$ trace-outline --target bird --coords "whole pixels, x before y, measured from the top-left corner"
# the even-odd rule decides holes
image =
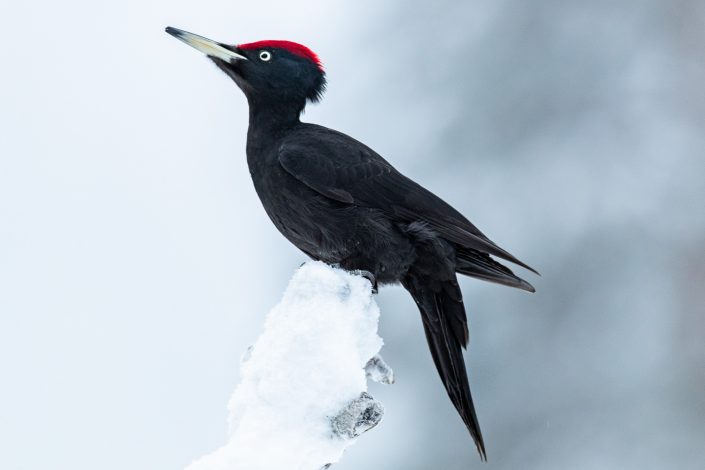
[[[326,73],[318,55],[302,44],[284,40],[267,40],[237,44],[222,43],[173,27],[167,27],[166,32],[203,53],[239,87],[247,99],[249,110],[246,150],[247,161],[255,189],[268,216],[284,237],[311,258],[347,270],[365,273],[375,288],[383,285],[400,284],[410,293],[420,312],[426,339],[435,366],[451,401],[471,435],[481,459],[486,461],[487,454],[471,394],[463,353],[469,342],[468,324],[457,274],[533,292],[534,287],[496,259],[505,260],[538,274],[535,270],[493,242],[465,217],[442,199],[401,173],[371,148],[343,133],[315,124],[302,122],[300,118],[307,104],[320,102],[326,87]]]

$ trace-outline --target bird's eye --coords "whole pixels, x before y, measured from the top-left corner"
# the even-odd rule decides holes
[[[259,54],[259,58],[263,61],[268,61],[270,60],[272,55],[271,54],[269,51],[261,51]]]

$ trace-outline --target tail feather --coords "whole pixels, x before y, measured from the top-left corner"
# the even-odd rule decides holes
[[[415,300],[420,309],[426,338],[437,370],[451,400],[471,434],[481,458],[486,461],[486,451],[470,390],[462,349],[467,342],[467,323],[461,294],[457,282],[447,281],[440,284],[440,290],[435,292],[426,285],[408,278],[402,282]],[[458,333],[458,321],[462,317],[464,335]]]
[[[475,250],[465,249],[458,249],[456,254],[457,258],[456,272],[462,274],[487,281],[521,289],[530,292],[535,292],[534,287],[530,284],[517,276],[507,267],[493,259],[487,254]]]

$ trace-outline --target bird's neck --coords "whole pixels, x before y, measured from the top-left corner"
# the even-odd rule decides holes
[[[262,102],[251,99],[249,101],[249,124],[250,132],[265,133],[270,133],[293,127],[300,123],[300,115],[303,110],[303,104],[299,105],[295,103],[266,101]]]

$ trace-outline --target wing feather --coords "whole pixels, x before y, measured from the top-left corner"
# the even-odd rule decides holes
[[[390,164],[370,148],[346,135],[320,126],[307,125],[302,132],[294,133],[279,148],[279,162],[286,171],[310,188],[324,196],[341,203],[380,209],[399,222],[423,221],[445,239],[464,247],[482,251],[514,263],[532,271],[537,272],[494,243],[461,214],[440,198],[400,173]]]

